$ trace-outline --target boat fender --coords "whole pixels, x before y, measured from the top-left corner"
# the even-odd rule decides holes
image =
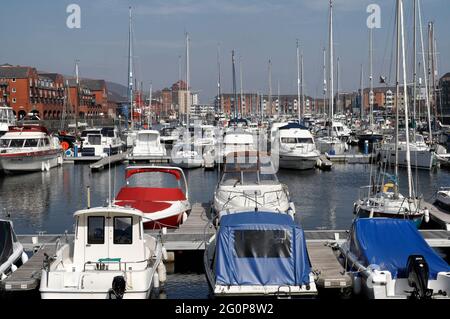
[[[160,283],[163,284],[165,283],[167,279],[166,268],[164,264],[164,263],[161,262],[158,266],[157,271]]]
[[[361,293],[362,287],[361,278],[358,274],[354,274],[353,277],[353,292],[355,295],[359,295]]]
[[[424,219],[427,224],[430,220],[430,214],[428,209],[425,209],[424,214]]]
[[[27,254],[24,252],[22,252],[21,258],[22,264],[25,264],[28,260],[29,259]]]
[[[185,223],[188,217],[187,213],[185,212],[183,212],[182,223]]]
[[[153,284],[154,288],[159,288],[160,286],[159,276],[157,272],[155,272],[153,276]]]
[[[0,281],[2,281],[6,279],[7,277],[3,272],[0,276]]]
[[[163,260],[167,260],[168,259],[168,255],[167,251],[165,247],[162,247],[162,254]]]
[[[115,276],[113,279],[112,283],[112,287],[109,291],[109,297],[111,300],[113,295],[116,299],[122,299],[126,289],[126,281],[124,277],[122,276]]]
[[[11,272],[15,272],[16,271],[18,267],[14,264],[12,264],[11,267]]]

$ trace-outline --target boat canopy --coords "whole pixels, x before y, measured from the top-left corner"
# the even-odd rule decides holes
[[[216,284],[231,286],[250,285],[306,285],[310,283],[309,276],[311,269],[303,230],[294,222],[290,216],[283,214],[264,212],[247,212],[235,214],[225,215],[221,218],[220,228],[217,236],[215,273],[216,273]]]
[[[390,272],[393,278],[407,278],[407,265],[408,257],[412,255],[420,255],[424,257],[429,267],[429,279],[436,279],[439,272],[446,272],[450,271],[450,267],[426,242],[412,221],[399,219],[387,218],[359,218],[353,224],[350,236],[350,251],[361,261],[364,266],[379,266],[381,270],[385,270]]]
[[[14,233],[12,229],[11,224],[9,221],[4,220],[0,220],[0,266],[7,261],[8,261],[9,257],[13,254],[13,239]]]

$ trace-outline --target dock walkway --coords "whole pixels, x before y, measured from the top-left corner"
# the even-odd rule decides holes
[[[31,257],[25,264],[20,267],[13,273],[7,278],[1,282],[1,288],[8,292],[19,291],[30,291],[36,289],[40,283],[41,271],[43,267],[43,263],[46,257],[44,256],[47,255],[52,256],[55,250],[55,245],[44,245],[35,253]]]
[[[119,153],[114,155],[105,157],[94,163],[89,166],[91,170],[97,171],[102,169],[110,164],[114,164],[122,162],[126,159],[128,153],[126,152],[122,152],[124,153]]]
[[[424,202],[424,208],[429,210],[430,216],[430,218],[446,230],[450,232],[450,214],[443,211],[438,207],[430,203],[426,202]]]

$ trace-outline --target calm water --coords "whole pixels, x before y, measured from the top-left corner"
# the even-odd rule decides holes
[[[33,234],[39,231],[59,234],[67,230],[72,233],[74,224],[72,215],[74,211],[86,207],[86,187],[90,185],[92,205],[103,205],[108,197],[110,175],[112,193],[116,193],[124,182],[124,166],[113,167],[109,175],[108,170],[91,173],[88,165],[78,165],[66,164],[62,167],[53,169],[49,172],[7,176],[0,175],[0,214],[10,212],[17,234]],[[351,224],[353,203],[357,198],[359,186],[369,185],[370,165],[335,165],[331,171],[325,172],[318,170],[303,172],[282,170],[278,174],[280,181],[288,185],[292,197],[295,202],[298,219],[305,229],[348,229]],[[163,297],[170,298],[205,298],[209,295],[206,280],[202,272],[202,259],[200,254],[194,258],[199,262],[188,269],[175,269],[169,278]],[[217,172],[207,172],[202,169],[186,171],[189,187],[191,202],[208,202],[212,200],[215,187],[217,183]],[[430,199],[440,186],[450,186],[450,172],[444,170],[418,171],[419,188],[425,199]],[[405,185],[406,177],[405,170],[400,170],[400,182],[403,186],[401,191],[406,194]],[[168,182],[158,177],[154,182],[161,184]],[[193,256],[185,257],[191,261],[187,264],[192,264]]]

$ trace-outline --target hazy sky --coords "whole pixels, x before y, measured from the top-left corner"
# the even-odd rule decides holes
[[[277,93],[278,81],[282,93],[296,93],[296,38],[300,41],[304,53],[306,93],[312,95],[322,95],[322,51],[328,40],[328,0],[128,0],[43,0],[35,1],[15,0],[2,3],[0,14],[0,64],[5,63],[35,66],[39,69],[66,74],[73,74],[75,59],[79,59],[81,77],[101,78],[125,84],[127,79],[128,5],[133,7],[134,17],[135,75],[148,88],[151,81],[156,90],[170,85],[178,79],[178,56],[184,56],[184,32],[189,31],[191,38],[191,84],[193,89],[200,90],[200,102],[210,102],[217,89],[217,64],[216,60],[217,44],[221,46],[222,78],[223,91],[231,91],[231,50],[235,49],[242,62],[244,91],[268,92],[268,58],[272,59],[272,72],[273,94]],[[381,6],[382,28],[375,31],[374,74],[376,79],[381,75],[393,74],[394,69],[391,63],[394,28],[394,18],[395,0],[335,0],[335,54],[340,57],[340,85],[342,90],[353,90],[359,87],[360,65],[364,64],[366,75],[368,68],[368,31],[366,24],[368,4],[376,3]],[[450,71],[449,55],[450,51],[450,0],[422,0],[425,37],[427,21],[435,21],[439,59],[439,74]],[[66,25],[66,6],[76,2],[81,8],[81,29],[69,29]],[[405,0],[407,43],[412,46],[412,0]],[[409,70],[412,63],[408,61]]]

